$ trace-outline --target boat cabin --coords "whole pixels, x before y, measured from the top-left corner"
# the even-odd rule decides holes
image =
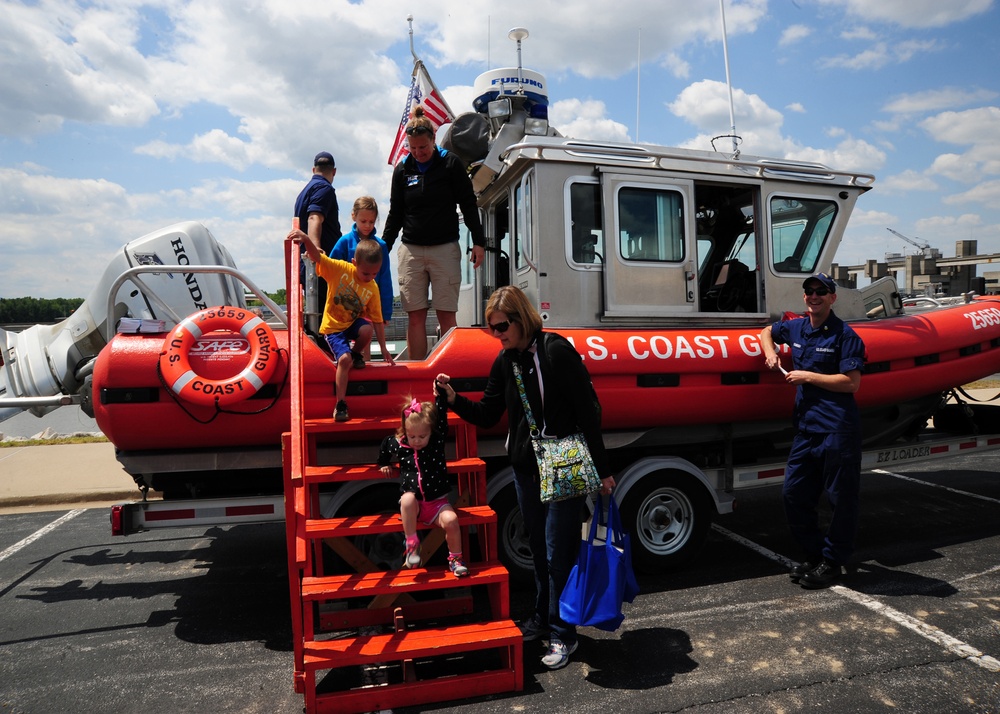
[[[480,102],[492,142],[487,156],[470,162],[488,242],[484,270],[470,271],[458,324],[480,325],[486,300],[497,287],[511,283],[523,288],[539,307],[544,320],[553,326],[649,326],[766,324],[788,310],[801,311],[803,278],[830,267],[857,198],[873,185],[873,175],[833,170],[821,165],[648,145],[599,143],[562,137],[544,123],[544,136],[538,130],[543,88],[535,73],[530,96],[494,91],[483,95],[512,100],[499,123],[489,101]],[[898,312],[895,285],[879,284],[865,291],[838,290],[837,313],[846,318]],[[510,77],[516,69],[489,72]]]

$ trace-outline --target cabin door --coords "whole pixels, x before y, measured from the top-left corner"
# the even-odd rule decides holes
[[[680,180],[650,180],[644,176],[608,173],[602,176],[605,246],[605,317],[612,318],[685,316],[697,311],[698,287],[696,263],[697,249],[691,202],[693,182]]]

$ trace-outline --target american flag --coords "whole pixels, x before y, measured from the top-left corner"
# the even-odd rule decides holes
[[[401,160],[407,156],[409,152],[406,142],[405,128],[413,108],[416,104],[423,104],[425,115],[434,125],[435,129],[454,120],[455,116],[441,94],[432,81],[421,60],[416,60],[414,67],[410,89],[395,140],[388,159],[388,164],[394,166]]]

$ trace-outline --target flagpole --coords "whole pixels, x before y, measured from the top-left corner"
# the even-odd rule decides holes
[[[419,61],[414,48],[413,23],[413,19],[414,19],[412,14],[408,14],[406,19],[408,23],[409,29],[409,43],[411,54],[413,57],[415,63]]]

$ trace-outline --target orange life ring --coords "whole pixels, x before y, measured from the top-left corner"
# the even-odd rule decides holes
[[[225,406],[247,399],[261,389],[276,369],[278,358],[274,333],[263,319],[249,310],[242,308],[220,306],[207,309],[188,317],[176,326],[166,338],[159,359],[160,370],[169,388],[180,397],[192,403],[208,406]],[[222,329],[240,333],[250,344],[250,359],[245,369],[232,377],[225,379],[207,379],[196,373],[190,365],[189,354],[192,347],[203,334]]]

